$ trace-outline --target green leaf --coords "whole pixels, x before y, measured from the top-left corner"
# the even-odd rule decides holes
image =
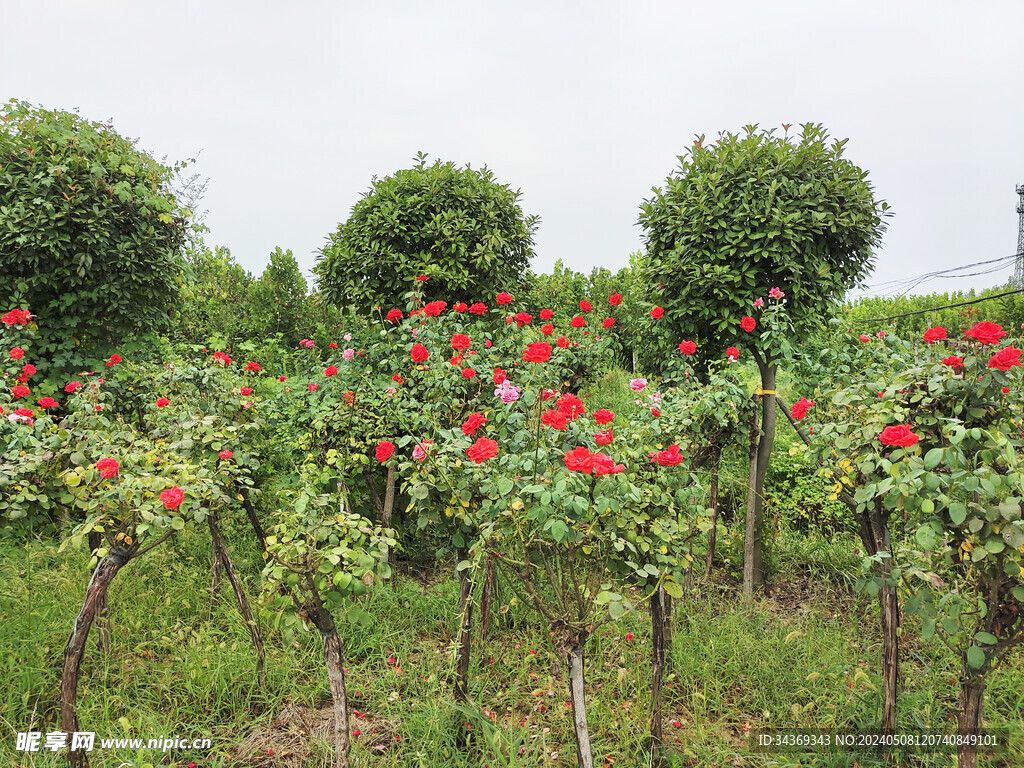
[[[950,504],[948,511],[950,518],[954,525],[962,525],[966,518],[967,514],[967,507],[962,503],[957,502]]]
[[[617,601],[609,603],[608,607],[609,611],[609,614],[613,620],[618,620],[624,615],[625,611],[623,603]]]
[[[924,457],[924,465],[925,469],[930,471],[939,465],[942,461],[944,453],[944,448],[939,447],[929,450]]]
[[[986,659],[985,652],[978,646],[972,645],[967,649],[966,656],[968,665],[974,669],[979,669],[983,667]]]
[[[683,597],[683,589],[679,582],[667,580],[663,582],[662,587],[667,595],[668,594],[671,598],[679,599]]]
[[[998,641],[996,636],[987,632],[978,632],[975,636],[975,641],[978,643],[982,643],[988,645],[995,645]]]

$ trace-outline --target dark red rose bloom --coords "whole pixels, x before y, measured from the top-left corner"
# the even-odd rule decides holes
[[[565,348],[569,346],[568,340],[563,336],[559,336],[556,341],[556,346],[560,348]]]
[[[552,324],[549,323],[544,325],[541,329],[542,333],[547,336],[551,335],[553,333],[554,327]]]
[[[937,341],[942,340],[947,338],[947,331],[945,327],[939,326],[933,327],[926,330],[923,336],[924,340],[929,344],[933,344]]]
[[[331,365],[326,368],[323,374],[328,377],[331,377],[337,374],[338,370],[335,366]]]
[[[461,333],[457,333],[452,336],[451,343],[452,348],[458,350],[469,349],[471,345],[471,341],[469,336]]]
[[[240,387],[240,394],[243,396],[247,396],[251,395],[254,390],[250,387]]]
[[[508,379],[507,375],[505,371],[499,367],[493,368],[492,380],[495,385],[499,385]]]
[[[30,388],[21,384],[12,387],[11,392],[15,399],[20,399],[20,398],[28,396],[31,392]]]
[[[253,372],[260,372],[260,364],[254,361],[249,361],[246,366],[246,371]]]
[[[726,351],[727,358],[734,361],[738,359],[739,355],[739,350],[735,347],[729,346]]]
[[[556,405],[559,411],[565,415],[567,419],[574,420],[585,413],[585,409],[583,404],[579,397],[570,393],[566,393],[558,398]]]
[[[479,302],[471,305],[469,309],[470,313],[481,315],[485,313],[487,309],[485,304]]]
[[[688,356],[694,354],[696,350],[696,346],[695,342],[689,340],[685,340],[679,343],[679,349],[681,353]]]
[[[511,303],[513,299],[511,295],[505,292],[503,292],[496,295],[496,303],[499,305],[505,305]]]
[[[622,295],[619,293],[614,293],[609,296],[609,304],[613,306],[620,306],[622,299]]]
[[[912,446],[918,443],[920,438],[906,425],[888,426],[879,434],[879,441],[886,445],[901,447],[907,447]]]
[[[584,446],[580,446],[565,453],[563,460],[568,470],[590,474],[593,470],[593,454]]]
[[[963,358],[961,357],[951,355],[944,358],[941,362],[945,365],[955,368],[963,366]]]
[[[565,414],[557,410],[547,410],[542,413],[542,423],[551,427],[557,430],[563,430],[567,427],[568,420]]]
[[[600,409],[593,414],[596,424],[603,425],[610,423],[614,418],[614,413],[607,409]]]
[[[458,313],[463,313],[468,310],[468,305],[463,302],[458,302],[453,305],[453,310]]]
[[[423,309],[424,314],[431,317],[438,317],[447,307],[447,302],[439,300],[437,301],[431,302],[425,305]]]
[[[167,509],[175,510],[181,504],[184,498],[184,491],[175,485],[171,488],[164,490],[160,496],[160,500]]]
[[[660,319],[664,314],[664,310],[661,306],[656,306],[651,310],[650,314],[653,319]]]
[[[608,429],[597,433],[594,435],[596,444],[600,446],[609,445],[613,440],[613,428]]]
[[[746,332],[751,332],[756,326],[756,322],[754,318],[749,316],[742,316],[740,326]]]
[[[518,327],[523,327],[523,326],[532,322],[532,315],[525,312],[519,312],[514,317]]]
[[[37,401],[40,407],[46,409],[59,406],[59,403],[53,397],[45,396]]]
[[[541,320],[550,320],[553,316],[553,310],[545,308],[540,311],[539,316]]]
[[[591,312],[593,308],[590,302],[584,299],[580,301],[579,305],[580,309],[584,312]]]
[[[585,319],[581,316],[574,316],[570,322],[571,327],[575,328],[579,328],[584,327],[586,323]]]
[[[462,368],[462,378],[472,378],[476,376],[476,371],[471,368]]]
[[[602,325],[604,329],[608,329],[613,327],[615,322],[614,318],[604,318]]]
[[[393,323],[403,318],[403,312],[398,309],[391,309],[387,314],[386,319]]]
[[[661,466],[675,466],[681,463],[684,457],[681,454],[679,445],[673,444],[666,449],[655,454],[654,461]]]
[[[803,420],[804,419],[809,408],[816,404],[814,402],[802,397],[798,401],[794,402],[791,408],[791,417],[798,421]]]

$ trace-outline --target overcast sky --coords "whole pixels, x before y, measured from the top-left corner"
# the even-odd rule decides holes
[[[747,124],[822,122],[834,137],[848,138],[847,157],[869,171],[877,193],[895,211],[871,284],[1013,255],[1017,247],[1016,184],[1024,184],[1024,1],[905,0],[706,2],[531,2],[330,2],[75,0],[0,1],[0,95],[105,120],[159,158],[198,158],[194,170],[210,181],[203,203],[212,244],[227,246],[242,265],[259,274],[275,246],[292,249],[304,269],[311,269],[318,250],[368,187],[371,179],[410,166],[417,150],[460,164],[489,165],[499,181],[521,189],[524,211],[541,216],[533,269],[546,272],[557,258],[576,270],[623,267],[641,244],[637,207],[671,172],[695,135],[739,130]],[[1003,283],[1012,269],[985,276],[923,283],[918,291],[961,289]]]

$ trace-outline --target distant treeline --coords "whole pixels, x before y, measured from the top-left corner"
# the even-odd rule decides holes
[[[982,320],[998,323],[1009,328],[1019,327],[1024,321],[1024,294],[1018,293],[991,299],[1014,289],[1013,285],[1002,285],[979,291],[936,293],[889,297],[865,297],[848,302],[838,314],[839,320],[858,332],[874,333],[880,330],[894,330],[903,335],[919,333],[933,326],[943,326],[952,333],[969,327]],[[966,302],[978,302],[963,306],[949,307]]]

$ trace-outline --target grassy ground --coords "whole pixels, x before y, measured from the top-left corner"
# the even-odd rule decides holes
[[[113,650],[104,658],[91,642],[83,667],[79,709],[83,728],[103,737],[213,737],[213,750],[200,752],[118,749],[94,750],[93,766],[174,766],[329,766],[330,721],[321,709],[329,697],[318,636],[304,635],[288,648],[268,626],[267,686],[257,687],[248,636],[227,588],[216,610],[209,609],[209,544],[199,534],[189,534],[129,565],[112,585]],[[951,765],[949,755],[917,753],[886,764],[874,754],[788,754],[756,751],[749,738],[759,728],[869,728],[877,714],[877,622],[872,602],[847,591],[853,542],[782,533],[774,544],[775,587],[750,608],[741,607],[729,573],[698,584],[678,608],[673,635],[666,702],[666,731],[673,747],[670,763],[681,766],[802,766]],[[436,574],[408,573],[375,590],[366,607],[377,618],[373,628],[344,627],[356,737],[352,757],[358,766],[572,766],[575,760],[565,678],[559,663],[528,610],[502,599],[489,642],[475,646],[472,680],[476,709],[457,708],[450,684],[457,584],[445,571]],[[85,555],[60,553],[46,543],[18,547],[0,544],[0,765],[26,767],[64,764],[49,753],[15,753],[15,732],[57,730],[56,693],[60,656],[87,580]],[[588,703],[598,766],[646,766],[642,746],[648,727],[648,623],[637,614],[599,632],[587,646]],[[942,646],[917,642],[909,622],[903,656],[905,679],[900,715],[902,727],[951,732],[957,667]],[[1014,753],[986,765],[1024,764],[1024,708],[1019,685],[1024,665],[1019,654],[1011,665],[993,671],[986,703],[986,725],[1016,728]],[[252,593],[256,593],[260,560],[245,535],[233,535],[229,542]],[[468,726],[470,746],[458,749],[455,732]]]

